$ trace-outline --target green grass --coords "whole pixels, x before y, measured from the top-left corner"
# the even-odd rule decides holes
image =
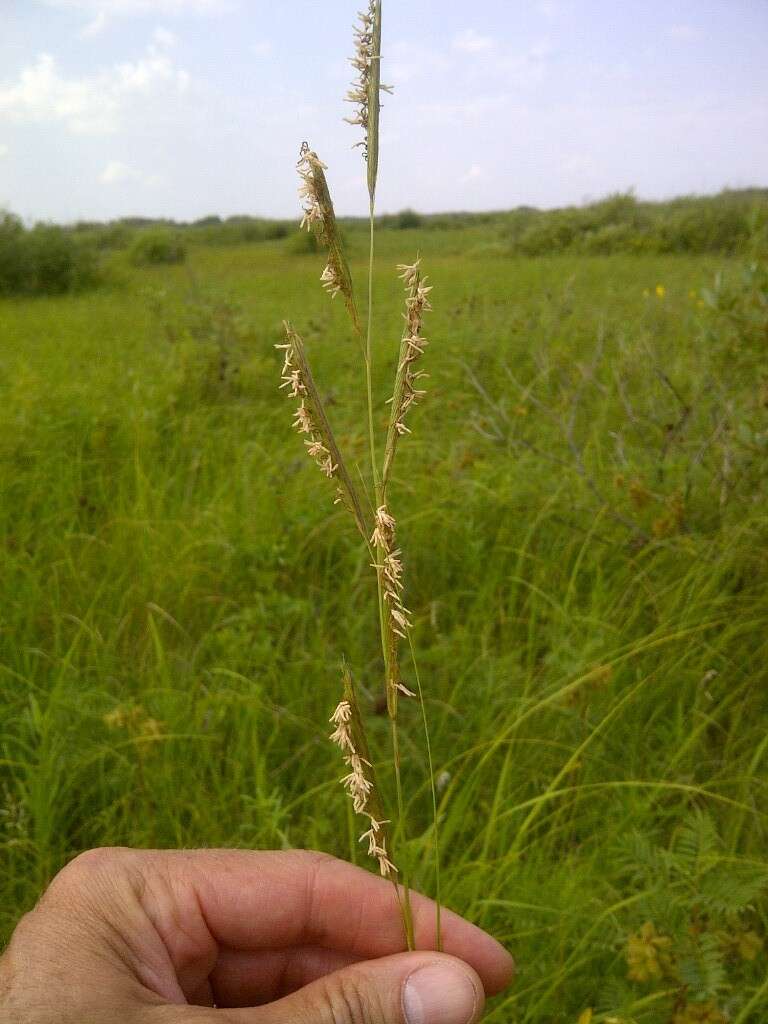
[[[393,266],[419,249],[436,289],[428,330],[429,393],[401,447],[392,488],[439,782],[446,901],[507,943],[519,959],[519,981],[490,1013],[496,1022],[572,1024],[591,1006],[595,1020],[666,1024],[687,1000],[713,1001],[738,1024],[758,1024],[768,1016],[765,950],[746,960],[736,949],[740,936],[766,934],[768,722],[765,291],[725,257],[502,258],[483,253],[482,228],[446,233],[382,233],[376,282],[375,379],[382,424],[400,333],[401,290]],[[350,524],[290,427],[292,405],[278,392],[280,320],[289,315],[304,337],[329,414],[351,465],[367,464],[362,367],[340,303],[331,304],[320,290],[321,257],[289,255],[290,240],[235,248],[191,248],[186,266],[122,271],[112,288],[81,296],[0,303],[0,542],[3,554],[0,644],[0,939],[67,857],[94,845],[317,847],[363,862],[325,725],[338,697],[342,653],[374,703],[380,682],[374,580]],[[418,708],[404,704],[402,736],[415,885],[432,887],[430,805]],[[626,945],[647,920],[673,941],[676,977],[628,978]],[[387,719],[371,713],[370,734],[386,757]],[[352,238],[353,270],[360,285],[364,258]]]

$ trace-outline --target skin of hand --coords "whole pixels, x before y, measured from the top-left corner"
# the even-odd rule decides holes
[[[447,910],[443,915],[444,954],[428,951],[434,943],[434,903],[412,893],[418,952],[403,953],[403,928],[392,884],[350,864],[313,852],[165,851],[106,849],[79,855],[55,879],[34,910],[21,920],[0,962],[0,1019],[5,1024],[473,1024],[482,1012],[485,995],[498,993],[510,982],[515,968],[511,956],[489,935]]]

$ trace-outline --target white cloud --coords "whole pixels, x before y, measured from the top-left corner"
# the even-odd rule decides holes
[[[107,164],[99,178],[100,183],[107,185],[117,184],[135,180],[141,176],[135,169],[120,161],[112,160]]]
[[[681,40],[688,40],[694,38],[696,34],[695,29],[690,24],[678,23],[670,26],[667,33],[671,38]]]
[[[184,91],[188,84],[188,74],[175,68],[170,58],[157,52],[153,47],[147,55],[134,62],[127,62],[117,65],[112,72],[114,78],[116,91],[120,93],[140,92],[146,94],[152,91],[160,82],[175,82],[180,92]]]
[[[494,45],[494,40],[490,37],[481,35],[474,30],[470,28],[456,36],[453,42],[454,49],[468,53],[481,53],[486,52],[492,49]]]
[[[272,55],[273,49],[273,45],[271,41],[267,40],[263,40],[255,43],[251,46],[251,52],[257,57],[262,58],[266,58]]]
[[[148,175],[119,160],[111,160],[107,164],[99,177],[99,183],[109,186],[118,185],[123,185],[131,183],[138,183],[151,186],[156,186],[162,183],[162,179],[156,175]]]
[[[536,6],[539,14],[548,19],[553,20],[560,12],[560,4],[555,0],[539,0]]]
[[[80,134],[104,134],[117,131],[126,110],[135,99],[169,91],[179,94],[185,92],[189,84],[189,74],[175,65],[167,54],[159,52],[153,43],[144,55],[134,62],[124,62],[90,77],[68,78],[60,73],[52,55],[40,54],[35,63],[23,69],[14,84],[0,84],[0,118],[21,123],[61,122],[71,131]]]
[[[511,94],[499,93],[493,95],[478,96],[474,99],[457,102],[446,102],[424,103],[418,105],[417,110],[423,120],[431,125],[444,125],[469,124],[498,115],[510,106]]]
[[[555,52],[551,42],[546,38],[535,43],[524,52],[505,56],[499,59],[496,69],[508,76],[515,85],[521,88],[531,88],[541,83],[546,76],[549,66],[550,59]]]
[[[86,39],[95,37],[101,34],[104,30],[107,24],[107,19],[104,12],[98,12],[95,17],[84,26],[78,34],[82,38]]]
[[[0,158],[7,156],[10,151],[8,145],[0,143]]]
[[[472,164],[466,173],[460,180],[464,184],[478,181],[484,177],[485,175],[484,169],[478,164]]]
[[[47,6],[75,12],[83,12],[97,17],[124,16],[154,14],[180,15],[185,13],[216,14],[232,10],[232,0],[42,0]]]
[[[171,49],[177,45],[178,39],[175,34],[162,26],[157,26],[154,31],[152,38],[152,45],[159,49]]]
[[[401,85],[423,76],[428,77],[449,70],[453,64],[443,54],[424,45],[410,41],[399,41],[390,46],[382,74],[385,81],[394,82]],[[348,80],[349,72],[348,67],[344,72],[344,78]]]
[[[0,118],[21,122],[63,121],[73,132],[96,133],[115,130],[119,105],[114,89],[104,89],[104,82],[97,79],[66,79],[60,76],[51,54],[39,54],[36,63],[22,70],[16,84],[0,86]]]

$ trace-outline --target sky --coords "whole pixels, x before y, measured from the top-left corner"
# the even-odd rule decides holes
[[[383,80],[396,89],[384,98],[378,204],[381,212],[412,208],[425,212],[565,206],[632,189],[643,199],[768,184],[768,0],[384,0]],[[365,214],[367,198],[358,129],[342,123],[352,109],[342,101],[351,76],[352,26],[359,0],[0,0],[0,204],[29,220],[67,221],[141,215],[190,220],[212,214],[290,217],[298,211],[296,163],[301,142],[307,139],[326,164],[338,213]]]

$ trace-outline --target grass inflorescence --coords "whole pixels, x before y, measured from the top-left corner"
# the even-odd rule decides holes
[[[301,226],[314,231],[327,251],[327,265],[319,280],[332,299],[341,293],[360,344],[367,405],[370,489],[366,496],[370,514],[365,511],[365,502],[359,498],[330,427],[329,419],[309,368],[302,339],[286,321],[286,342],[278,347],[285,351],[282,385],[299,403],[294,426],[308,436],[307,449],[326,476],[337,480],[337,499],[352,513],[376,574],[385,704],[389,719],[396,812],[395,838],[399,851],[405,848],[407,817],[402,780],[398,704],[401,695],[412,699],[418,695],[403,683],[400,661],[400,641],[409,640],[412,624],[403,599],[405,587],[402,553],[395,540],[396,524],[385,490],[396,451],[397,438],[409,431],[404,422],[408,408],[426,393],[416,386],[423,373],[412,366],[423,354],[427,341],[422,332],[424,313],[431,309],[427,296],[431,290],[421,278],[419,264],[398,266],[407,290],[405,330],[395,371],[390,422],[386,435],[383,465],[378,463],[372,371],[375,202],[379,155],[379,114],[381,83],[382,0],[371,0],[354,31],[355,51],[352,61],[359,78],[346,98],[358,106],[356,116],[345,120],[364,129],[363,148],[370,208],[368,277],[369,283],[365,339],[357,312],[351,274],[343,246],[323,164],[305,141],[302,145],[298,167],[303,214]],[[396,867],[386,846],[383,814],[371,811],[372,801],[380,807],[383,799],[374,780],[374,765],[361,750],[369,751],[365,725],[349,670],[345,668],[344,697],[331,718],[336,727],[332,739],[342,750],[349,773],[343,780],[356,814],[365,816],[370,828],[361,836],[384,876],[402,879],[397,895],[402,914],[407,947],[413,948],[415,940],[409,892],[410,869],[406,857],[398,857],[401,867]],[[438,821],[431,764],[429,782],[433,795],[435,876],[439,878]],[[422,689],[419,693],[426,744],[430,745]],[[435,943],[441,947],[439,898],[436,913]]]

